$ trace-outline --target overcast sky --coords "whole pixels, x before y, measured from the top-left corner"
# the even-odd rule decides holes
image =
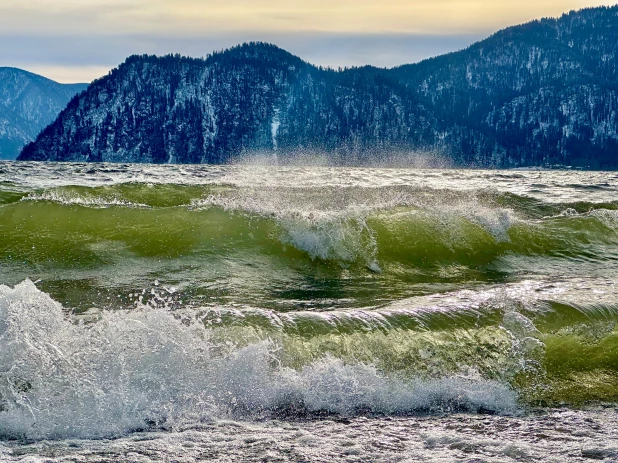
[[[62,82],[87,82],[103,75],[133,54],[155,54],[180,53],[184,55],[199,56],[249,40],[272,42],[312,63],[336,67],[369,64],[388,67],[411,62],[462,48],[502,28],[545,16],[557,16],[572,9],[617,3],[588,0],[241,0],[0,0],[0,65],[23,68]]]

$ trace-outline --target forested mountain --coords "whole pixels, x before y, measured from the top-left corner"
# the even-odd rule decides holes
[[[494,163],[509,165],[569,164],[596,167],[618,167],[618,7],[602,7],[573,12],[556,19],[546,19],[507,29],[460,52],[439,57],[414,65],[403,66],[391,71],[406,87],[422,97],[424,104],[435,109],[437,117],[448,126],[458,124],[480,131],[491,141],[484,149],[468,150],[469,160],[484,163],[484,156],[490,156]]]
[[[73,96],[86,88],[87,84],[60,84],[38,75],[14,68],[0,67],[0,159],[15,159],[25,144],[35,139],[42,129],[53,121]]]
[[[227,162],[247,152],[279,153],[280,158],[296,152],[327,153],[335,163],[372,162],[391,153],[425,152],[448,157],[457,165],[492,166],[569,165],[596,168],[618,168],[618,7],[601,7],[572,12],[557,19],[545,19],[506,29],[462,51],[390,70],[367,67],[338,70],[317,68],[275,46],[262,43],[245,44],[200,60],[175,56],[134,56],[72,100],[55,122],[21,153],[20,159],[90,161],[209,163]]]

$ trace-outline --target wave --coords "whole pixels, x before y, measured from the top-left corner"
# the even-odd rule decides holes
[[[109,241],[124,243],[137,254],[157,255],[163,246],[169,254],[199,251],[204,242],[211,242],[215,252],[231,246],[246,250],[264,245],[272,252],[283,254],[288,245],[315,260],[334,261],[344,265],[355,263],[377,272],[393,263],[425,267],[447,263],[481,266],[505,255],[548,256],[600,259],[614,258],[618,241],[616,204],[593,205],[589,203],[547,204],[529,198],[486,191],[471,193],[394,188],[380,189],[241,189],[223,186],[192,186],[123,184],[106,187],[65,187],[28,194],[11,192],[0,209],[5,237],[1,244],[8,249],[24,245],[30,236],[27,232],[39,230],[51,244],[65,239],[68,232],[76,235],[76,242]],[[131,233],[125,223],[136,233]]]
[[[618,287],[618,201],[613,201],[607,173],[518,173],[295,168],[262,168],[9,163],[0,187],[0,283],[0,328],[0,437],[35,439],[116,436],[138,430],[173,429],[217,419],[313,418],[331,415],[394,415],[467,412],[517,414],[531,407],[561,404],[576,406],[592,401],[618,402]]]
[[[310,209],[317,211],[343,211],[366,210],[411,205],[427,208],[438,205],[448,207],[474,203],[494,208],[501,207],[509,208],[524,216],[539,217],[552,215],[570,207],[581,213],[594,209],[618,209],[618,202],[598,200],[592,201],[567,195],[562,199],[550,196],[542,200],[533,195],[519,194],[492,188],[488,184],[475,186],[474,182],[467,188],[448,189],[437,180],[444,176],[437,173],[425,173],[429,181],[420,186],[411,181],[411,185],[397,184],[374,185],[370,182],[362,182],[362,171],[356,173],[348,183],[341,179],[334,185],[332,181],[305,187],[273,171],[255,172],[251,170],[237,179],[222,177],[215,183],[205,183],[191,184],[189,179],[182,177],[183,183],[161,182],[160,178],[154,177],[151,183],[143,174],[139,179],[113,184],[111,179],[101,179],[103,185],[89,186],[71,184],[49,188],[31,187],[8,182],[0,182],[0,193],[31,201],[52,201],[68,205],[73,204],[98,207],[109,205],[163,207],[188,206],[194,202],[217,203],[240,209],[281,213],[285,212],[310,213]],[[249,178],[253,178],[264,176],[258,185],[253,185]],[[202,178],[197,172],[192,172],[192,176]],[[429,184],[434,177],[435,187]],[[572,199],[565,203],[565,198]]]
[[[324,356],[297,369],[283,365],[279,347],[272,341],[262,341],[238,348],[230,348],[231,342],[218,340],[214,333],[200,324],[184,324],[166,310],[145,310],[105,312],[95,324],[74,323],[59,304],[40,291],[28,280],[12,288],[0,285],[0,427],[3,437],[29,438],[106,437],[143,429],[166,428],[225,417],[255,418],[265,414],[289,414],[336,413],[350,415],[361,413],[391,414],[438,410],[512,412],[516,409],[515,396],[508,386],[478,378],[458,377],[408,380],[382,372],[370,364],[346,362],[332,356]]]
[[[29,191],[10,182],[4,182],[0,181],[0,208],[2,205],[14,203],[19,201],[30,193]]]
[[[92,306],[115,308],[118,296],[128,304],[126,295],[138,288],[149,288],[154,280],[182,289],[186,302],[194,305],[211,298],[223,303],[233,298],[239,303],[291,311],[305,305],[317,308],[370,306],[417,294],[448,291],[453,285],[475,286],[480,283],[496,283],[533,274],[541,277],[610,276],[618,273],[618,214],[613,203],[594,205],[590,203],[551,204],[531,198],[484,189],[467,192],[398,186],[369,188],[349,187],[299,188],[289,187],[242,188],[230,185],[204,185],[139,184],[130,183],[95,187],[71,186],[46,189],[25,194],[8,185],[14,200],[0,207],[0,282],[15,285],[26,278],[43,279],[43,288],[64,304],[84,310]]]
[[[14,287],[0,286],[0,427],[3,437],[33,439],[79,437],[96,438],[115,436],[138,430],[170,429],[215,419],[241,419],[338,414],[346,416],[468,412],[515,413],[529,405],[584,402],[590,400],[617,400],[618,306],[610,304],[611,290],[597,305],[570,303],[568,290],[532,282],[481,292],[466,291],[399,302],[385,308],[321,313],[279,313],[257,309],[214,307],[172,310],[162,298],[138,305],[134,310],[97,311],[74,316],[28,280]],[[589,292],[596,295],[603,283]]]

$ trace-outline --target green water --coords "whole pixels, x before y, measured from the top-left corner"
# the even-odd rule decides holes
[[[410,382],[463,377],[499,383],[514,391],[521,406],[618,401],[618,302],[616,296],[618,269],[618,180],[610,173],[558,172],[422,171],[417,170],[231,167],[100,166],[3,163],[0,176],[0,283],[12,287],[28,279],[62,306],[68,322],[95,326],[111,312],[123,317],[146,310],[163,311],[188,326],[203,326],[208,334],[210,353],[220,359],[265,342],[271,346],[269,368],[301,371],[329,358],[347,365],[368,365],[390,378]]]
[[[539,275],[559,276],[574,271],[563,266],[577,265],[597,271],[615,268],[618,233],[615,203],[596,205],[590,203],[548,204],[509,194],[482,191],[474,200],[471,210],[447,192],[421,192],[424,203],[414,204],[396,200],[372,206],[362,202],[367,191],[352,191],[341,210],[310,209],[329,198],[320,197],[305,209],[285,210],[286,195],[263,210],[238,204],[238,198],[249,202],[253,192],[238,187],[124,184],[107,187],[62,187],[27,193],[5,189],[0,215],[1,280],[14,285],[27,277],[43,281],[41,286],[72,307],[81,309],[104,305],[110,293],[123,299],[128,292],[151,285],[156,280],[183,289],[186,303],[207,298],[215,302],[257,303],[262,307],[292,310],[300,304],[321,306],[324,300],[336,306],[366,307],[436,290],[488,283],[513,282],[536,265]],[[320,196],[319,188],[294,191],[294,198]],[[74,283],[61,294],[67,280]]]

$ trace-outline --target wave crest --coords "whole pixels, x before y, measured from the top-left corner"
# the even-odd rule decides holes
[[[188,423],[227,417],[251,418],[266,413],[337,413],[350,415],[367,412],[385,414],[425,411],[472,411],[513,412],[517,409],[515,393],[507,386],[478,378],[453,377],[430,380],[407,380],[386,374],[367,364],[348,364],[337,358],[326,356],[299,369],[281,366],[277,348],[271,341],[257,342],[221,356],[210,331],[199,325],[186,325],[165,310],[106,311],[96,323],[73,322],[60,305],[39,290],[28,280],[13,288],[0,285],[0,427],[4,436],[34,438],[103,437],[151,427],[173,427]]]

